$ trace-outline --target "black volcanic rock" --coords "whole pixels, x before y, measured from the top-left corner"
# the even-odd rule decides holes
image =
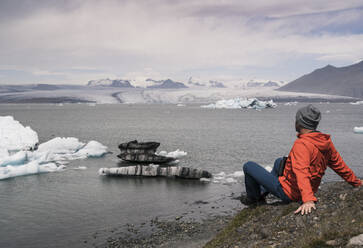
[[[176,82],[170,79],[157,81],[149,79],[147,79],[147,81],[151,81],[157,84],[150,86],[146,87],[152,89],[168,89],[185,88],[189,88],[182,83],[178,82]]]
[[[113,80],[111,86],[112,87],[119,87],[128,88],[132,88],[135,86],[132,86],[130,82],[127,80]]]
[[[329,65],[320,69],[318,69],[309,74],[303,76],[278,89],[278,90],[285,91],[297,92],[318,93],[336,95],[347,96],[359,98],[363,98],[363,61],[359,63],[344,67],[336,67]]]

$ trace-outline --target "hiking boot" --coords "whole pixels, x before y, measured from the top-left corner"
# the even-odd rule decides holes
[[[246,195],[241,195],[240,200],[241,203],[247,206],[258,206],[262,205],[267,204],[265,199],[266,198],[262,197],[258,200],[255,200],[251,198]]]

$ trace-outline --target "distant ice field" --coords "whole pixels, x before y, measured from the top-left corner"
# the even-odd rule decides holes
[[[2,211],[0,211],[0,247],[88,247],[94,245],[102,245],[106,238],[126,228],[126,223],[142,223],[156,217],[168,219],[172,219],[185,213],[191,218],[205,218],[212,214],[227,214],[232,208],[241,209],[240,203],[232,198],[244,191],[242,169],[242,164],[252,159],[266,167],[271,167],[275,159],[288,153],[295,139],[294,120],[296,110],[305,104],[299,103],[288,105],[280,104],[275,108],[258,111],[251,109],[204,109],[197,105],[175,106],[177,105],[138,105],[108,104],[98,105],[74,104],[52,105],[48,104],[14,105],[8,104],[0,105],[0,116],[10,115],[25,126],[29,126],[38,133],[39,143],[43,143],[57,137],[74,137],[83,141],[95,140],[108,147],[108,151],[113,152],[103,157],[68,161],[67,170],[60,173],[50,173],[13,178],[0,181],[0,199]],[[161,145],[158,151],[174,151],[178,149],[187,152],[187,156],[180,159],[180,166],[197,167],[213,172],[216,182],[206,182],[157,178],[109,178],[97,175],[99,168],[118,166],[119,159],[115,156],[120,152],[117,147],[120,143],[136,139],[140,141],[159,141]],[[333,142],[343,158],[359,177],[363,177],[363,168],[361,152],[363,145],[363,135],[354,133],[353,127],[363,127],[363,105],[316,103],[323,115],[320,130],[332,135]],[[329,169],[324,181],[339,180]],[[208,204],[196,204],[199,200]]]

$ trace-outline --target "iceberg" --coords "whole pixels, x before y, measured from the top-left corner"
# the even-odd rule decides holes
[[[14,166],[19,165],[20,165],[24,164],[27,160],[27,154],[25,151],[21,151],[9,156],[10,155],[6,156],[0,157],[0,166],[2,167],[10,165]]]
[[[76,138],[71,137],[67,138],[56,137],[44,143],[40,144],[37,151],[40,152],[51,152],[59,154],[65,154],[72,153],[76,152],[82,148],[85,144],[81,142]]]
[[[232,98],[234,99],[224,100],[220,100],[213,104],[205,105],[200,106],[203,108],[222,109],[239,109],[241,108],[254,109],[258,110],[268,108],[274,108],[278,105],[272,101],[274,100],[266,101],[261,101],[256,98],[247,99],[237,98]]]
[[[354,130],[354,134],[355,133],[363,134],[363,127],[354,127],[353,132]]]
[[[10,116],[0,117],[0,180],[18,176],[60,171],[64,169],[69,160],[103,157],[107,152],[107,147],[96,141],[90,141],[87,143],[80,142],[77,138],[71,137],[56,137],[38,146],[38,134],[29,127],[25,127]]]
[[[0,150],[5,149],[11,152],[13,151],[26,150],[31,150],[35,149],[39,141],[37,133],[28,126],[24,127],[20,122],[15,120],[12,116],[0,116]],[[2,153],[0,151],[0,156]]]
[[[0,167],[0,180],[6,179],[19,176],[31,175],[33,174],[46,173],[51,172],[60,171],[64,169],[64,166],[58,166],[54,163],[40,164],[36,161],[32,161],[23,165],[17,166],[13,166],[9,165],[4,167]]]
[[[78,157],[78,159],[91,158],[96,158],[104,156],[107,152],[108,154],[107,147],[96,141],[89,141],[86,145],[75,154],[75,157]]]

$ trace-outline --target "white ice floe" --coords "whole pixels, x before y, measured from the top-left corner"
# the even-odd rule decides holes
[[[354,134],[355,133],[363,134],[363,127],[354,127],[353,132],[354,130]]]
[[[287,106],[294,106],[298,104],[298,102],[296,101],[292,102],[288,102],[283,105]]]
[[[39,142],[37,133],[29,127],[24,127],[20,122],[15,120],[12,116],[0,116],[0,150],[6,149],[10,152],[21,150],[25,150],[34,149],[37,143]]]
[[[27,152],[23,151],[20,151],[16,153],[15,154],[6,156],[0,157],[0,166],[3,167],[10,165],[12,166],[23,165],[27,160]]]
[[[187,155],[187,152],[179,150],[178,148],[176,151],[170,152],[169,153],[165,151],[161,151],[155,154],[158,155],[168,157],[174,158],[176,159],[184,157]]]
[[[203,182],[209,182],[212,180],[209,178],[200,178],[200,181]]]
[[[56,137],[44,143],[40,144],[38,148],[38,152],[50,152],[60,154],[65,154],[74,153],[81,149],[85,144],[79,141],[77,138],[71,137],[68,138]]]
[[[4,167],[0,167],[0,180],[20,176],[36,174],[60,171],[64,169],[64,166],[58,166],[54,163],[40,164],[36,161],[32,161],[30,162],[22,165],[14,166],[9,165]]]
[[[236,171],[236,172],[229,174],[224,173],[226,172],[221,172],[213,175],[212,183],[223,184],[231,184],[238,183],[239,181],[238,179],[243,177],[244,175],[243,171]]]
[[[74,170],[85,170],[88,168],[85,166],[81,166],[74,168]]]
[[[350,102],[351,105],[362,105],[363,103],[363,101],[359,101],[355,102]]]
[[[247,99],[237,98],[232,98],[234,99],[216,101],[218,102],[207,105],[203,105],[201,106],[202,108],[223,109],[237,109],[244,108],[255,109],[274,108],[278,105],[272,101],[274,100],[266,101],[261,101],[256,98]]]
[[[107,147],[96,141],[89,141],[82,149],[78,150],[79,151],[75,154],[78,155],[80,159],[81,158],[93,157],[94,158],[101,157],[107,153]]]
[[[24,128],[19,122],[10,117],[0,117],[0,180],[13,177],[41,173],[58,171],[63,170],[68,161],[78,159],[83,159],[93,157],[100,157],[107,153],[107,147],[96,141],[90,141],[86,144],[73,137],[65,138],[57,137],[39,145],[38,149],[34,150],[38,141],[38,135],[29,127]],[[8,132],[6,135],[2,135],[4,130]]]
[[[179,107],[185,107],[187,105],[183,104],[180,103],[175,106]]]
[[[201,181],[212,181],[213,183],[220,184],[231,184],[240,183],[243,181],[244,177],[244,172],[242,171],[235,171],[235,172],[228,174],[224,172],[216,173],[218,174],[213,174],[213,176],[212,180],[204,180],[204,179]],[[266,166],[264,167],[267,171],[271,172],[272,171],[272,167],[270,166]]]

